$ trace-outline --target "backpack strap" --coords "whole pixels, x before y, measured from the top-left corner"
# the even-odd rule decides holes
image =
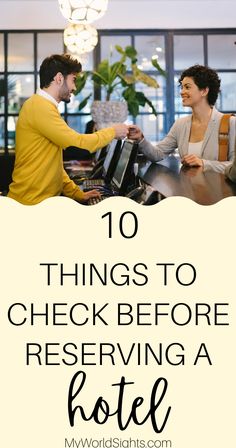
[[[219,147],[218,160],[221,161],[227,161],[228,157],[229,135],[230,121],[230,117],[234,115],[235,114],[223,114],[223,115],[220,122],[219,133]]]

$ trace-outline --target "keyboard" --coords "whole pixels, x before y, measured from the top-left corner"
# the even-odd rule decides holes
[[[83,185],[83,189],[92,188],[96,188],[96,186],[104,186],[105,184],[104,180],[102,179],[86,179],[85,181],[84,179]]]
[[[88,200],[88,205],[94,205],[100,202],[106,198],[108,196],[99,196],[101,197],[91,198]]]
[[[79,185],[83,182],[86,177],[87,176],[85,172],[82,172],[77,175],[71,176],[71,180],[73,180],[73,182]]]
[[[114,189],[113,191],[109,186],[97,186],[98,190],[99,191],[100,191],[101,196],[99,197],[94,198],[90,198],[88,202],[88,205],[92,205],[96,204],[109,197],[113,197],[118,195],[118,191],[117,193]]]

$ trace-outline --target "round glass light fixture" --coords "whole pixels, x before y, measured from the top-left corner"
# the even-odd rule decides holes
[[[89,25],[84,25],[70,24],[64,31],[64,42],[66,46],[71,53],[80,55],[81,54],[87,53],[93,50],[96,45],[98,41],[98,35],[97,31],[93,26]]]
[[[64,17],[72,23],[85,24],[91,23],[96,20],[103,16],[107,9],[108,4],[108,0],[58,0],[61,12]]]

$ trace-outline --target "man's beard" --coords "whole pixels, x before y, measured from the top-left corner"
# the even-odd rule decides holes
[[[61,101],[65,102],[66,104],[70,103],[70,99],[66,98],[68,99],[64,98],[66,99],[62,98]]]
[[[66,103],[69,103],[70,101],[70,92],[67,85],[66,81],[64,80],[63,84],[60,91],[60,101],[62,101]]]

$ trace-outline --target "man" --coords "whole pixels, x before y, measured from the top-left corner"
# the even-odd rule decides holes
[[[68,176],[63,168],[62,149],[71,146],[86,149],[92,152],[107,145],[113,138],[125,138],[129,128],[123,124],[117,124],[112,127],[101,130],[92,134],[80,134],[70,128],[61,117],[58,108],[59,101],[69,102],[72,93],[76,88],[76,77],[81,70],[81,64],[69,55],[52,55],[43,61],[40,68],[40,90],[26,101],[22,108],[17,122],[16,133],[16,155],[13,176],[13,181],[10,186],[8,196],[26,205],[36,204],[47,198],[63,194],[78,201],[86,202],[89,198],[99,196],[98,192],[94,190],[84,193]]]

